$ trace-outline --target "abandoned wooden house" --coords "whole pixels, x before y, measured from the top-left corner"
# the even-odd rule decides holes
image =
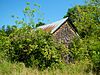
[[[50,32],[54,35],[57,40],[57,41],[62,42],[62,40],[64,44],[68,47],[69,43],[70,43],[74,36],[78,36],[77,31],[75,27],[72,23],[70,19],[68,17],[63,19],[62,19],[58,21],[54,22],[53,23],[41,26],[37,27],[40,28],[46,31],[46,32]]]

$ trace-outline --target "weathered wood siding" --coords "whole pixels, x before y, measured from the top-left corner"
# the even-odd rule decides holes
[[[55,36],[57,41],[62,42],[68,47],[69,44],[75,35],[76,35],[75,32],[74,28],[70,27],[72,26],[68,24],[71,24],[67,22],[69,21],[66,22],[56,31],[55,32],[53,35]]]

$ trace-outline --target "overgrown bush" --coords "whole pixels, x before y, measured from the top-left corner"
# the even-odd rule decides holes
[[[52,36],[52,34],[48,33],[46,33],[46,32],[39,29],[40,30],[35,30],[28,26],[26,26],[21,28],[17,28],[7,37],[5,36],[1,36],[5,38],[3,40],[3,38],[1,39],[2,43],[1,46],[2,44],[1,48],[0,46],[1,50],[5,51],[6,55],[6,57],[12,61],[13,62],[21,62],[26,63],[24,64],[28,67],[31,66],[35,66],[39,68],[44,69],[48,67],[52,67],[54,65],[58,64],[58,65],[62,63],[61,54],[63,52],[65,52],[66,54],[67,50],[64,46],[63,46],[59,44],[56,43],[56,40],[55,42]]]
[[[72,54],[74,58],[74,59],[79,61],[82,60],[87,59],[91,60],[91,61],[93,64],[93,71],[97,72],[97,75],[100,75],[100,9],[99,11],[100,2],[97,0],[88,0],[88,3],[84,5],[80,6],[76,6],[68,10],[68,12],[64,17],[68,16],[69,17],[71,18],[78,31],[78,35],[79,33],[80,37],[75,39],[74,40],[72,43],[70,48],[72,52]]]
[[[96,36],[87,37],[89,38],[80,39],[76,39],[72,42],[70,50],[72,51],[72,54],[75,60],[77,60],[75,61],[79,60],[77,61],[82,60],[88,59],[92,62],[90,63],[94,63],[93,64],[92,68],[94,72],[97,72],[97,75],[100,75],[98,74],[100,70],[100,38],[99,38],[95,35]]]

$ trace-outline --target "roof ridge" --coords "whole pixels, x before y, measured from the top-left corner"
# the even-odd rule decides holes
[[[68,18],[69,17],[63,19],[61,20],[65,20],[60,24],[56,26],[58,27],[56,27],[50,32],[53,33],[65,22]],[[61,21],[60,19],[59,21]]]
[[[45,29],[50,27],[54,27],[51,31],[51,33],[55,32],[67,19],[68,21],[68,17],[63,19],[62,19],[55,22],[53,22],[49,24],[43,25],[36,28],[40,28]]]

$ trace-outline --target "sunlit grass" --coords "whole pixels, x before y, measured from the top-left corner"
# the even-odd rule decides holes
[[[69,64],[63,67],[63,69],[48,69],[41,71],[37,69],[30,68],[26,68],[24,64],[22,63],[17,63],[15,64],[16,63],[13,64],[9,62],[4,62],[0,64],[0,75],[93,75],[91,71],[87,72],[86,73],[86,69],[89,67],[86,65],[91,64],[87,61],[82,62],[84,61],[80,62],[76,62],[75,64]]]

